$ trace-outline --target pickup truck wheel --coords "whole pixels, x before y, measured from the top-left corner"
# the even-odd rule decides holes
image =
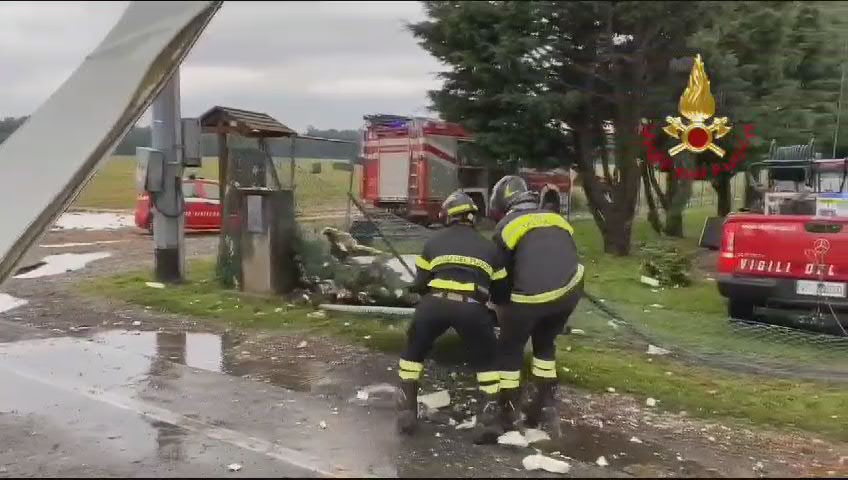
[[[739,299],[730,298],[728,301],[728,316],[732,318],[743,320],[754,320],[754,305],[752,302]]]

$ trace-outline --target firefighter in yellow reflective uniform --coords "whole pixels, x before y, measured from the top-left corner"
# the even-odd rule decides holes
[[[575,243],[572,237],[573,227],[560,215],[540,206],[538,196],[529,190],[523,179],[517,176],[505,176],[493,188],[490,203],[491,217],[499,222],[493,238],[505,261],[511,291],[508,302],[499,309],[500,336],[498,342],[498,363],[500,371],[500,405],[503,427],[507,429],[513,428],[520,396],[520,373],[523,363],[524,348],[528,340],[532,339],[533,355],[530,387],[524,408],[525,426],[535,428],[542,422],[552,436],[559,435],[558,398],[555,339],[565,328],[569,317],[576,307],[582,295],[584,269],[579,260]]]
[[[478,402],[477,425],[474,434],[476,443],[489,443],[496,440],[501,432],[497,404],[500,376],[495,367],[497,341],[487,303],[491,298],[501,301],[508,295],[505,270],[496,246],[477,232],[473,225],[478,208],[469,196],[459,191],[449,196],[443,204],[441,214],[447,226],[428,241],[416,262],[417,274],[412,290],[422,295],[407,335],[407,345],[399,362],[400,387],[398,394],[398,427],[401,433],[412,433],[417,425],[417,394],[425,360],[436,339],[450,328],[454,329],[463,340],[477,374],[481,398]]]

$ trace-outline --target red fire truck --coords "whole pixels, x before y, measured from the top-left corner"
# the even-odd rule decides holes
[[[452,192],[460,187],[477,202],[481,212],[487,211],[490,188],[505,173],[478,165],[479,159],[475,158],[472,135],[458,124],[423,118],[414,118],[391,115],[371,115],[365,117],[362,147],[363,172],[360,193],[362,199],[374,206],[385,209],[417,223],[428,224],[437,222],[441,203]],[[527,181],[529,186],[543,195],[543,203],[557,203],[563,215],[568,212],[571,187],[571,170],[545,171],[522,169],[518,173]]]

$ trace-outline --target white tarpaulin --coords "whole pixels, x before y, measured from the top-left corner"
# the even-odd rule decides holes
[[[116,145],[144,112],[182,61],[222,3],[205,1],[137,1],[131,3],[114,28],[71,76],[0,148],[0,282],[8,277],[20,259],[76,197],[104,159],[110,155]]]

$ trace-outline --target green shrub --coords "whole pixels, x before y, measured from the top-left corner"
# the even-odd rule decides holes
[[[675,246],[661,242],[655,242],[641,245],[640,252],[642,258],[641,267],[641,274],[658,280],[661,286],[671,287],[678,286],[687,286],[691,284],[690,272],[691,266],[691,258],[683,254]]]

